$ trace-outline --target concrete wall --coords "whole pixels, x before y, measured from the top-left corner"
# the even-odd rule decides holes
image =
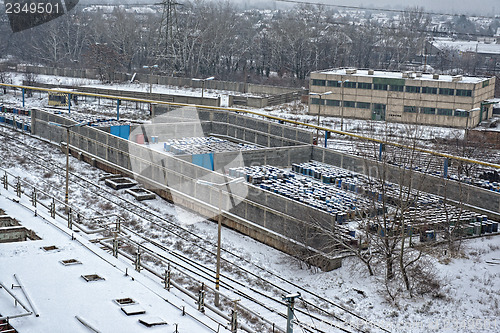
[[[447,199],[467,205],[469,209],[483,213],[496,220],[500,220],[500,194],[492,191],[454,181],[447,181],[443,178],[422,173],[409,171],[389,164],[383,164],[376,161],[342,153],[315,146],[312,153],[312,159],[318,161],[337,166],[376,178],[383,177],[388,181],[399,184],[404,184],[411,179],[413,180],[413,188],[426,192],[448,197]]]
[[[209,211],[215,212],[219,204],[228,212],[225,218],[225,223],[232,228],[245,233],[267,244],[291,254],[315,258],[313,263],[325,269],[331,269],[340,266],[340,259],[329,258],[316,251],[325,249],[331,241],[317,229],[319,224],[330,229],[335,226],[334,217],[327,213],[245,183],[238,183],[236,188],[231,187],[231,192],[224,188],[222,192],[222,200],[219,200],[219,191],[215,188],[197,183],[198,178],[217,183],[228,181],[224,175],[202,168],[182,159],[151,150],[146,145],[139,145],[94,128],[86,126],[71,129],[71,145],[75,151],[84,152],[88,161],[109,171],[118,171],[130,174],[150,187],[150,189],[187,208],[202,213]],[[289,162],[302,162],[310,159],[311,146],[302,146],[243,153],[243,163],[262,163],[262,158],[281,165]],[[32,113],[33,128],[34,134],[57,142],[64,140],[66,129],[48,125],[48,121],[68,123],[64,118],[35,109]],[[218,166],[223,164],[230,155],[220,154],[216,160]]]
[[[233,91],[241,93],[248,93],[258,95],[277,95],[302,90],[297,88],[284,87],[237,82],[211,80],[205,82],[205,89],[209,89]],[[93,69],[70,69],[46,67],[19,65],[17,70],[21,72],[28,72],[37,74],[65,76],[70,77],[80,78],[99,79],[98,72]],[[195,81],[190,78],[173,77],[136,73],[136,80],[140,82],[165,85],[184,86],[195,88],[202,88],[202,81]],[[117,81],[130,81],[133,75],[122,73],[115,73]]]
[[[207,108],[184,107],[163,113],[161,117],[157,117],[153,119],[154,123],[202,122],[206,137],[211,133],[235,138],[239,140],[255,144],[266,147],[278,147],[308,144],[312,144],[314,133],[300,128],[289,126],[284,126],[278,123],[241,114],[236,112],[230,113],[226,111]],[[153,104],[153,114],[155,109],[157,106]],[[205,124],[206,121],[210,121],[211,125]]]

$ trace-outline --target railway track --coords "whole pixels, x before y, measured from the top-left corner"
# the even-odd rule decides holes
[[[234,298],[241,297],[241,306],[246,308],[253,314],[268,322],[271,317],[273,322],[284,322],[286,307],[280,296],[297,290],[302,293],[303,300],[297,303],[296,311],[298,323],[306,332],[329,332],[333,331],[352,332],[362,332],[366,330],[354,328],[344,316],[355,317],[357,320],[373,327],[377,326],[349,309],[282,277],[278,274],[264,267],[258,265],[229,249],[223,248],[222,263],[233,270],[232,274],[225,273],[221,275],[221,291],[230,295]],[[172,265],[189,272],[200,282],[213,285],[214,270],[208,266],[214,263],[184,255],[185,250],[195,248],[207,258],[215,257],[216,244],[211,242],[185,227],[181,226],[171,217],[165,218],[161,213],[143,205],[135,203],[119,195],[114,191],[106,188],[100,184],[74,172],[70,172],[71,192],[80,191],[85,191],[120,209],[136,219],[141,220],[162,232],[181,240],[184,246],[176,251],[142,234],[131,227],[127,227],[129,232],[149,243],[151,247],[150,251],[161,254]],[[61,161],[53,160],[48,149],[37,148],[33,145],[25,146],[23,142],[14,136],[17,134],[9,129],[0,133],[2,137],[10,143],[8,151],[27,159],[29,163],[46,172],[52,172],[63,179],[64,168]],[[59,189],[52,188],[53,193],[63,196],[61,185]],[[327,310],[317,305],[321,303],[329,305]],[[50,181],[43,179],[47,186],[51,186]],[[316,327],[321,324],[326,330]],[[259,289],[256,285],[265,286]],[[379,327],[380,331],[387,331]]]

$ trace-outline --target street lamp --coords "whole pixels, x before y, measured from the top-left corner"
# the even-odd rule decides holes
[[[149,91],[150,95],[150,98],[152,98],[152,80],[151,78],[153,69],[157,69],[158,67],[158,65],[154,64],[156,65],[148,66],[143,66],[144,69],[149,69],[149,79],[150,87]]]
[[[196,81],[201,81],[202,83],[202,88],[201,101],[202,103],[200,104],[203,104],[204,94],[205,85],[205,81],[209,81],[214,79],[216,78],[212,76],[204,79],[200,79],[194,78],[191,80]]]
[[[343,127],[344,109],[344,86],[345,82],[349,82],[349,80],[342,80],[337,82],[341,83],[340,84],[341,86],[341,131],[343,131]]]
[[[317,121],[317,128],[316,137],[319,142],[319,134],[320,118],[320,114],[322,101],[322,97],[328,95],[332,94],[332,91],[328,91],[323,93],[318,93],[310,92],[309,95],[314,96],[318,96],[319,98],[318,112]]]
[[[70,135],[70,129],[74,127],[82,127],[87,125],[90,123],[81,123],[69,125],[65,125],[57,123],[51,122],[49,122],[49,125],[54,126],[62,127],[66,129],[67,133],[66,150],[66,174],[65,195],[65,213],[68,214],[69,196],[69,155]]]
[[[218,229],[217,248],[216,271],[215,286],[216,290],[215,295],[215,305],[219,307],[219,292],[220,270],[220,265],[221,243],[222,216],[221,201],[222,203],[222,187],[231,184],[239,183],[245,179],[242,177],[240,177],[224,183],[215,183],[199,179],[197,180],[197,184],[205,185],[218,188],[219,195],[218,206]]]

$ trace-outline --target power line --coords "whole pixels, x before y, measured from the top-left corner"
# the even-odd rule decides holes
[[[296,0],[276,0],[274,1],[282,2],[298,4],[306,4],[322,6],[342,8],[345,9],[355,9],[362,10],[377,11],[397,13],[404,13],[408,11],[407,9],[399,9],[401,10],[395,9],[381,8],[361,6],[344,5],[332,4],[316,2],[311,2]],[[466,14],[460,14],[442,13],[434,12],[422,11],[423,14],[435,15],[450,16],[455,16],[455,18]],[[474,15],[470,17],[493,19],[499,18],[495,16]]]

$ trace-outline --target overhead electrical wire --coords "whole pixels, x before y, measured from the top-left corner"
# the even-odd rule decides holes
[[[292,3],[297,4],[306,4],[322,6],[330,7],[334,7],[346,9],[355,9],[362,10],[377,11],[399,13],[403,13],[408,11],[408,9],[395,9],[383,8],[360,6],[344,5],[323,3],[319,2],[312,2],[296,0],[274,0],[280,2]],[[438,12],[420,11],[424,14],[446,16],[462,16],[466,14],[439,13]],[[471,15],[471,17],[492,19],[496,19],[500,18],[500,16]],[[417,7],[418,8],[424,8],[422,7]]]

